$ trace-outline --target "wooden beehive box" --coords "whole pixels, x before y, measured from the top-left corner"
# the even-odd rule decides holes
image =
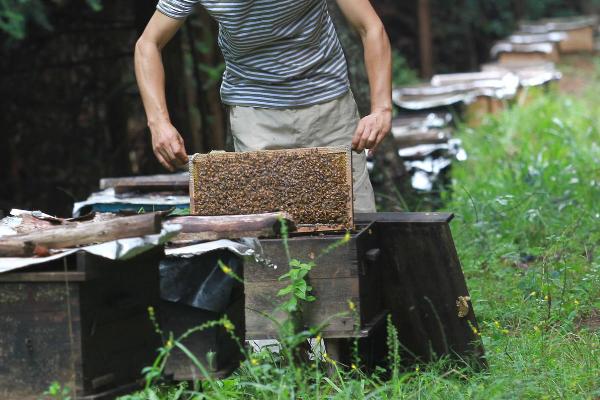
[[[473,306],[452,236],[449,224],[454,215],[443,213],[378,213],[374,214],[356,214],[357,223],[374,221],[375,240],[382,253],[378,262],[381,269],[381,285],[377,287],[383,297],[383,305],[390,313],[402,346],[402,361],[408,364],[438,359],[444,355],[463,363],[467,360],[474,360],[472,365],[485,366],[484,351],[480,337],[476,334],[478,326]]]
[[[0,274],[0,398],[7,400],[39,399],[52,382],[57,381],[71,389],[71,395],[78,399],[112,399],[118,394],[134,390],[141,377],[142,368],[151,364],[161,341],[148,317],[148,307],[157,305],[159,299],[158,264],[164,253],[162,248],[156,248],[127,261],[114,261],[84,253],[10,273]]]
[[[231,304],[224,313],[217,313],[196,308],[183,304],[164,301],[160,302],[160,321],[164,331],[173,333],[174,337],[178,337],[190,329],[197,327],[205,323],[218,320],[225,314],[235,327],[235,334],[241,343],[236,342],[222,326],[211,328],[196,332],[191,335],[182,342],[196,357],[211,378],[224,378],[239,366],[242,355],[240,346],[244,340],[244,325],[243,296],[240,289],[235,295]],[[165,367],[165,375],[177,381],[194,381],[206,378],[189,357],[178,348],[174,348]]]
[[[239,215],[283,211],[291,214],[300,231],[315,231],[349,229],[353,226],[353,207],[351,153],[349,147],[332,147],[246,152],[235,153],[227,152],[214,152],[207,154],[197,154],[192,157],[190,164],[190,181],[191,215]]]
[[[514,51],[512,52],[504,52],[499,55],[498,60],[501,64],[528,63],[541,62],[545,62],[549,61],[554,62],[558,62],[560,58],[558,51],[554,51],[550,53],[536,52],[520,52]]]
[[[567,31],[567,39],[559,43],[560,52],[566,54],[571,53],[586,52],[590,53],[594,51],[595,42],[594,37],[595,30],[592,26],[588,26]]]
[[[302,323],[307,327],[316,327],[326,323],[322,336],[328,338],[367,337],[384,315],[382,305],[379,257],[380,250],[371,224],[364,224],[357,227],[346,244],[340,246],[319,258],[325,249],[343,238],[344,234],[334,234],[311,236],[302,235],[289,237],[288,244],[291,257],[307,262],[315,259],[316,265],[308,275],[308,282],[313,288],[312,294],[316,297],[316,301],[305,304]],[[278,291],[287,285],[286,281],[279,281],[279,277],[289,270],[288,261],[282,239],[261,239],[260,243],[264,257],[272,264],[253,261],[248,261],[244,263],[246,324],[246,338],[250,340],[276,338],[278,334],[277,326],[267,315],[281,322],[286,314],[276,309],[285,299],[277,296]],[[350,312],[349,301],[356,305],[356,314]]]

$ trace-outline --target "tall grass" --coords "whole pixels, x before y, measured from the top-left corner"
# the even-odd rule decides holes
[[[586,321],[600,306],[600,101],[595,95],[600,91],[600,81],[598,73],[591,82],[588,94],[574,98],[553,90],[532,92],[527,106],[516,106],[489,120],[477,129],[462,128],[459,134],[471,158],[453,170],[453,192],[445,194],[447,210],[456,213],[453,231],[470,289],[489,363],[489,371],[477,372],[448,365],[444,360],[409,370],[401,369],[394,351],[397,346],[392,328],[389,342],[391,379],[384,379],[381,373],[366,375],[353,365],[341,367],[325,355],[308,364],[292,363],[269,351],[252,354],[232,377],[205,385],[203,391],[183,386],[152,389],[129,398],[142,399],[291,399],[400,399],[592,399],[600,397],[600,333]]]

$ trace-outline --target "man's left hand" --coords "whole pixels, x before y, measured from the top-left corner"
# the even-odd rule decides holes
[[[368,148],[372,154],[391,129],[392,115],[391,110],[384,110],[382,111],[376,111],[365,117],[360,120],[352,141],[352,147],[354,151],[361,152]]]

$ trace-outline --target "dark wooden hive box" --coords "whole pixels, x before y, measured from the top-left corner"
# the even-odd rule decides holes
[[[0,398],[6,400],[38,399],[51,383],[56,381],[71,389],[71,395],[78,399],[112,399],[118,394],[135,389],[141,377],[142,368],[153,363],[160,340],[148,317],[148,306],[156,306],[159,300],[158,263],[164,253],[163,248],[156,248],[127,261],[114,261],[81,252],[63,259],[10,273],[0,274]]]
[[[234,340],[224,327],[218,326],[195,332],[181,342],[194,355],[204,368],[206,373],[212,378],[222,378],[227,376],[238,367],[242,357],[240,345],[243,345],[244,337],[244,313],[243,308],[244,300],[240,289],[232,293],[232,302],[223,314],[196,308],[183,304],[161,300],[160,311],[160,319],[164,332],[172,332],[175,338],[196,327],[208,322],[219,320],[225,314],[235,327],[234,332],[239,341]],[[207,377],[194,364],[191,359],[178,348],[174,348],[165,367],[165,375],[176,381],[191,381],[202,380]]]
[[[370,331],[383,316],[381,292],[379,286],[380,269],[377,261],[380,253],[372,224],[364,224],[353,233],[347,243],[318,258],[328,247],[344,238],[344,233],[303,236],[291,236],[288,241],[291,257],[303,261],[316,260],[316,265],[308,275],[309,284],[313,287],[312,294],[318,299],[314,302],[305,304],[303,324],[307,327],[314,327],[327,323],[322,332],[323,338],[365,337],[369,335]],[[276,295],[279,290],[288,285],[287,281],[279,281],[278,278],[289,270],[288,262],[282,239],[262,239],[260,242],[264,257],[278,268],[253,261],[247,261],[244,266],[246,313],[246,339],[276,338],[278,333],[277,326],[263,314],[269,315],[282,322],[286,315],[275,308],[284,300]],[[355,305],[356,311],[350,312],[349,301]]]
[[[478,325],[449,224],[454,215],[445,213],[378,213],[374,214],[357,214],[357,221],[374,221],[377,240],[382,249],[381,260],[382,280],[381,289],[384,306],[390,313],[404,352],[402,358],[405,363],[426,362],[442,356],[447,356],[460,362],[471,361],[474,366],[485,366],[484,351],[480,337],[476,334]],[[465,300],[467,306],[460,313],[458,305],[461,299]]]

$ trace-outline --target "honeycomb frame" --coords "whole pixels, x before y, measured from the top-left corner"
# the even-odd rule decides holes
[[[352,159],[350,146],[339,146],[241,152],[230,152],[218,151],[205,154],[194,154],[190,159],[190,214],[195,215],[213,216],[220,215],[237,215],[284,211],[292,215],[299,232],[312,232],[350,230],[354,226],[353,202]]]

